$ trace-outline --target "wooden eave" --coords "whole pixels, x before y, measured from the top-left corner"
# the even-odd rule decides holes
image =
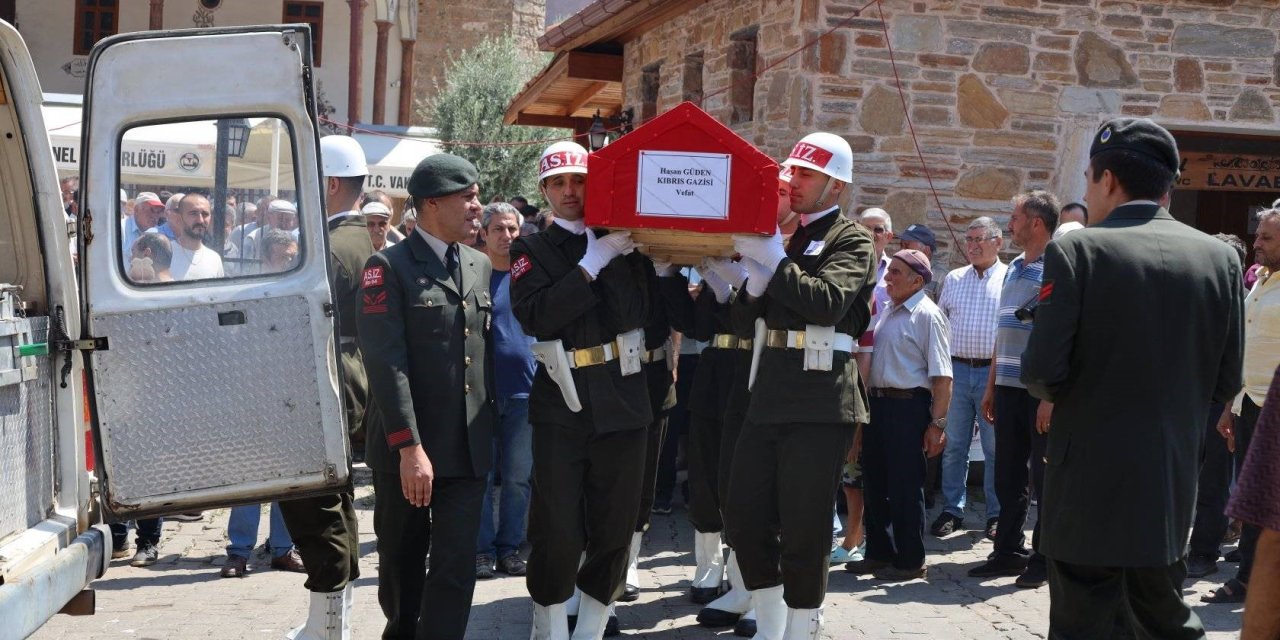
[[[504,116],[504,123],[509,124],[576,129],[584,131],[597,111],[604,117],[615,115],[621,110],[622,100],[623,59],[621,55],[575,51],[558,53],[550,64],[531,80],[512,101]]]
[[[541,50],[560,52],[578,49],[595,44],[608,42],[625,43],[708,0],[597,0],[548,30],[537,40]]]

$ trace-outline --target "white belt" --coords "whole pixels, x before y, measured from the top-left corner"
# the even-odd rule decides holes
[[[805,349],[807,346],[805,342],[806,332],[802,330],[785,330],[785,344],[780,340],[784,332],[780,330],[769,330],[766,346],[777,348]],[[833,350],[852,353],[855,343],[854,339],[850,334],[835,333],[832,345]]]

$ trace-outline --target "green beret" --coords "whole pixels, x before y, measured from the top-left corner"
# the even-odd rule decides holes
[[[477,184],[479,177],[478,170],[471,162],[461,157],[446,153],[439,153],[427,157],[418,163],[412,173],[406,189],[410,195],[417,198],[435,198],[459,192]]]
[[[1119,118],[1104,122],[1095,135],[1090,150],[1090,158],[1104,151],[1119,149],[1126,150],[1149,157],[1177,174],[1180,168],[1180,159],[1175,139],[1167,130],[1149,119],[1143,118]]]

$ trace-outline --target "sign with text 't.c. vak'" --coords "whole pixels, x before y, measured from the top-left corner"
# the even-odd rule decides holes
[[[732,156],[726,153],[711,153],[643,150],[639,152],[639,163],[636,213],[641,216],[680,217],[727,220],[729,216],[730,182]]]

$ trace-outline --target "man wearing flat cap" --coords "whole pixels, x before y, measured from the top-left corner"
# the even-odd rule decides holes
[[[868,378],[871,421],[864,430],[862,455],[865,510],[866,563],[878,579],[900,581],[926,577],[923,534],[925,514],[924,491],[927,457],[939,456],[945,444],[946,420],[952,389],[952,369],[947,318],[923,290],[932,279],[930,259],[918,250],[905,249],[894,254],[885,274],[886,289],[892,304],[879,314],[874,349]]]
[[[1151,120],[1123,118],[1105,122],[1094,135],[1086,175],[1090,226],[1048,244],[1034,325],[1022,358],[1021,376],[1032,395],[1054,404],[1047,440],[1040,551],[1048,558],[1051,605],[1049,638],[1155,637],[1165,639],[1204,638],[1205,630],[1183,599],[1184,555],[1195,502],[1198,471],[1210,403],[1228,403],[1242,386],[1242,296],[1240,259],[1230,247],[1176,220],[1157,203],[1171,191],[1180,166],[1174,137]]]
[[[492,432],[495,414],[492,398],[490,260],[465,244],[481,211],[477,168],[461,157],[441,153],[422,159],[410,177],[408,188],[419,223],[406,240],[370,257],[361,275],[362,308],[359,315],[361,346],[377,415],[369,423],[366,447],[368,464],[374,471],[375,506],[374,523],[379,556],[379,602],[388,620],[381,638],[461,640],[465,635],[475,581],[474,562],[486,476],[491,464]],[[430,572],[423,570],[430,549]]]
[[[903,249],[910,249],[918,251],[931,261],[937,249],[936,235],[928,226],[921,224],[911,224],[898,236]],[[924,289],[927,296],[937,304],[941,291],[942,279],[934,279],[927,283]]]

